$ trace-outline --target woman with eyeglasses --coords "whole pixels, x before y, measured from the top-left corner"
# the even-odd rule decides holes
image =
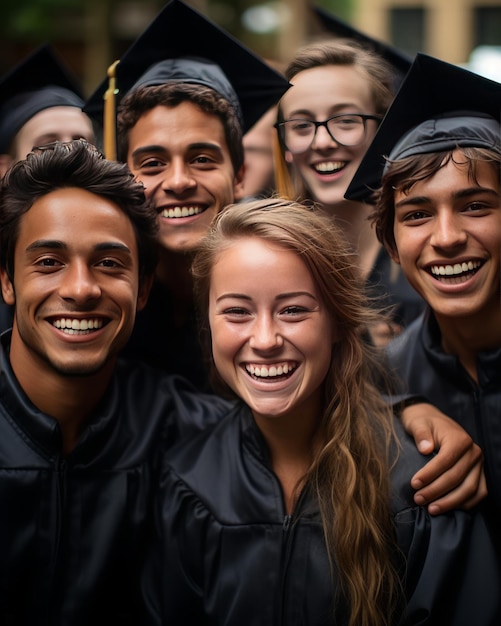
[[[384,344],[419,314],[424,306],[421,298],[414,293],[397,265],[393,263],[379,242],[368,218],[372,208],[368,205],[346,200],[344,194],[378,128],[379,123],[393,98],[394,69],[379,55],[364,48],[353,40],[329,40],[304,46],[290,62],[285,73],[292,86],[280,100],[277,127],[280,148],[277,152],[276,175],[279,195],[302,200],[310,200],[321,205],[325,212],[337,220],[357,256],[360,269],[372,294],[383,299],[383,303],[395,307],[391,324],[372,329],[371,336],[376,344]]]

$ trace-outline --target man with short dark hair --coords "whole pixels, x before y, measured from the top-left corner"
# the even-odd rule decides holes
[[[190,271],[192,253],[219,211],[235,201],[237,191],[242,187],[244,158],[242,136],[281,96],[289,85],[281,75],[212,22],[180,0],[171,0],[124,54],[116,67],[118,156],[145,185],[145,193],[157,209],[159,224],[159,259],[155,281],[147,307],[138,317],[134,332],[126,349],[127,354],[169,371],[183,374],[200,389],[209,390],[208,370],[199,345]],[[106,88],[105,82],[88,101],[85,110],[95,117],[102,117],[103,99]],[[105,124],[104,133],[105,141],[114,129]]]
[[[13,329],[1,335],[0,365],[0,623],[21,626],[99,626],[140,624],[137,582],[158,456],[180,436],[216,418],[224,402],[196,395],[185,381],[118,358],[132,330],[136,312],[145,305],[156,262],[156,212],[145,200],[143,186],[134,179],[126,165],[105,160],[94,148],[82,140],[55,144],[37,150],[12,167],[2,183],[0,206],[0,280],[4,300],[14,307]]]

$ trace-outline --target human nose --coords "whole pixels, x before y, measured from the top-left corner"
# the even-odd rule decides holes
[[[98,299],[101,295],[101,289],[91,270],[85,262],[76,262],[71,264],[61,275],[62,278],[59,290],[59,294],[63,299],[73,301],[77,303],[82,303]]]
[[[436,248],[445,249],[450,249],[462,246],[466,243],[467,238],[467,234],[462,226],[460,216],[448,211],[441,211],[435,221],[431,237],[431,245]]]
[[[162,187],[165,192],[171,192],[179,194],[196,186],[196,182],[186,163],[179,161],[173,161],[168,169],[166,169],[164,178],[162,183]]]
[[[271,315],[258,315],[252,330],[252,334],[249,341],[249,345],[253,349],[261,352],[274,350],[283,346],[283,338],[279,331],[276,323]]]
[[[321,149],[326,147],[330,147],[339,145],[335,138],[330,133],[327,126],[327,122],[317,122],[314,133],[313,138],[311,145],[312,148]]]

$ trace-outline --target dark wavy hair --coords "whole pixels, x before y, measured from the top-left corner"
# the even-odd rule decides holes
[[[13,282],[14,266],[14,254],[19,232],[21,218],[39,198],[57,189],[73,187],[83,189],[115,203],[129,219],[134,229],[138,251],[140,280],[154,273],[157,261],[156,237],[158,228],[156,212],[145,197],[143,185],[135,180],[127,165],[108,160],[93,146],[84,140],[80,139],[65,143],[57,142],[33,150],[26,159],[18,162],[6,173],[0,188],[0,266],[6,269],[9,279]]]

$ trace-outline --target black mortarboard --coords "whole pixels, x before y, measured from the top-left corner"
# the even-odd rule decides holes
[[[313,7],[314,12],[325,29],[334,35],[340,37],[354,39],[365,47],[373,50],[386,60],[393,68],[395,75],[395,82],[399,84],[411,66],[412,59],[409,55],[395,47],[373,38],[363,33],[344,21],[333,15],[322,8],[318,7]]]
[[[416,57],[402,85],[379,127],[375,136],[349,186],[345,195],[347,199],[358,201],[370,201],[373,191],[379,187],[386,163],[386,157],[394,158],[453,149],[457,146],[489,147],[501,151],[500,123],[501,109],[501,84],[459,67],[420,53]]]
[[[241,118],[244,132],[248,129],[273,105],[279,100],[288,87],[288,81],[230,35],[222,30],[207,18],[179,0],[171,0],[123,55],[116,67],[116,103],[134,87],[142,85],[157,85],[172,81],[202,84],[213,88],[236,106]],[[104,97],[109,83],[106,79],[88,100],[84,110],[97,121],[103,120]]]
[[[84,105],[84,101],[76,80],[55,54],[49,45],[43,45],[16,66],[0,80],[0,153],[7,153],[10,145],[15,136],[24,124],[40,111],[56,106],[73,106],[81,109]]]

